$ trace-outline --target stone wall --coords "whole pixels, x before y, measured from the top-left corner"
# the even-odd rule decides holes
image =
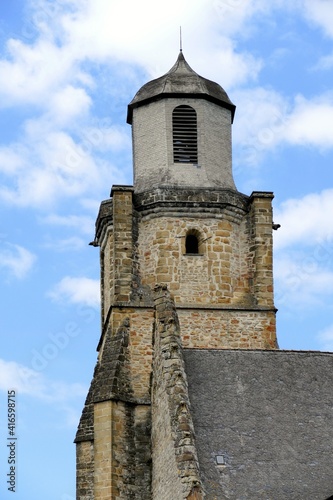
[[[151,425],[150,398],[150,375],[151,371],[153,310],[142,311],[140,323],[139,315],[131,309],[114,308],[108,319],[108,327],[104,328],[102,338],[99,345],[99,357],[76,437],[77,449],[77,500],[116,500],[135,499],[146,500],[150,499],[151,469],[150,429]]]
[[[89,441],[81,441],[76,443],[76,484],[77,498],[80,500],[94,500],[94,451],[93,440]]]
[[[167,209],[165,206],[155,213],[150,212],[139,219],[137,252],[139,265],[138,270],[141,286],[152,288],[156,282],[167,284],[174,297],[179,313],[184,346],[188,347],[223,348],[248,348],[271,349],[277,348],[274,300],[273,295],[272,244],[272,193],[254,193],[250,199],[247,212],[243,206],[219,210],[187,210],[187,214],[177,213],[177,206]],[[186,234],[195,232],[199,240],[199,254],[186,254],[185,247]]]
[[[161,500],[202,499],[203,495],[193,429],[184,363],[180,336],[179,325],[175,308],[166,286],[157,286],[155,290],[156,318],[154,330],[154,351],[152,393],[152,452],[153,464],[152,499]]]
[[[113,233],[113,226],[109,225],[101,245],[100,255],[101,275],[101,315],[102,327],[106,320],[108,312],[114,300],[114,255],[113,250],[114,246],[113,241],[114,240]]]
[[[186,190],[162,190],[133,197],[133,188],[126,186],[115,186],[113,190],[113,203],[108,206],[113,213],[103,234],[103,248],[101,254],[103,313],[102,321],[106,322],[112,305],[120,304],[124,307],[138,307],[137,311],[132,310],[133,320],[140,318],[132,332],[133,345],[137,348],[132,353],[149,364],[150,320],[148,311],[152,306],[152,290],[156,282],[167,284],[174,297],[177,308],[184,310],[180,315],[184,345],[190,347],[239,348],[276,348],[275,313],[273,294],[272,229],[272,193],[254,192],[248,200],[242,195],[228,191]],[[185,240],[188,233],[195,233],[199,240],[199,254],[186,254]],[[116,319],[120,313],[113,311],[113,330],[119,328]],[[200,338],[195,339],[195,332],[200,332]],[[202,331],[206,332],[203,339]]]
[[[102,333],[98,348],[98,361],[77,434],[77,500],[144,499],[199,499],[203,497],[196,455],[182,354],[182,345],[187,349],[276,349],[272,264],[272,193],[255,193],[249,198],[230,190],[190,190],[164,189],[138,194],[129,186],[115,186],[112,191],[113,199],[102,203],[94,243],[101,247]],[[199,254],[186,254],[185,239],[190,232],[199,238]],[[173,295],[178,315],[164,285],[156,290],[156,321],[154,315],[153,290],[157,281],[166,284]],[[151,421],[151,387],[152,363],[154,367],[153,398],[153,417]],[[152,480],[150,438],[152,434],[154,465]],[[155,344],[153,348],[153,327],[155,323]]]
[[[188,187],[190,185],[197,188],[212,187],[235,189],[232,173],[231,160],[231,111],[206,100],[189,98],[182,98],[182,104],[190,106],[197,112],[198,132],[198,165],[186,163],[173,163],[172,114],[174,108],[179,105],[179,98],[167,98],[133,109],[133,123],[132,128],[134,168],[134,182],[137,193],[164,185],[168,185]]]
[[[274,301],[273,292],[273,249],[272,226],[273,222],[272,211],[272,205],[273,193],[253,192],[250,199],[250,219],[251,245],[249,253],[249,259],[253,272],[253,287],[257,305],[273,306]]]
[[[255,299],[250,286],[252,282],[251,271],[247,264],[250,245],[249,237],[244,237],[247,233],[247,224],[245,219],[241,224],[229,221],[222,218],[203,217],[199,213],[197,217],[183,216],[167,216],[154,219],[142,220],[139,227],[140,271],[143,283],[152,286],[157,282],[167,283],[175,298],[176,304],[218,305],[231,304],[244,305],[255,304]],[[185,240],[187,232],[195,229],[201,242],[200,253],[196,255],[185,253]]]
[[[113,196],[113,235],[114,241],[113,245],[114,267],[114,302],[129,302],[132,288],[132,282],[133,264],[132,260],[133,254],[133,218],[132,214],[133,210],[131,189],[127,187],[123,188],[119,187],[114,187],[112,192]]]
[[[112,466],[112,408],[113,404],[112,400],[94,404],[94,500],[107,500],[112,497],[112,476],[111,472]]]
[[[226,309],[220,310],[208,309],[199,309],[177,308],[181,329],[182,340],[184,348],[229,349],[273,349],[277,348],[276,331],[276,316],[274,310],[258,310]]]
[[[150,408],[139,406],[121,401],[113,402],[113,412],[111,421],[112,429],[112,467],[111,471],[112,485],[112,494],[106,499],[121,500],[151,500],[150,486],[151,482],[150,465],[151,458],[150,447]]]

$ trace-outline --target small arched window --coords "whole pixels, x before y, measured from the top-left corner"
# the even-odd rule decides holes
[[[174,163],[198,163],[197,138],[197,115],[195,109],[187,105],[181,105],[174,108],[172,116],[173,134],[173,153]]]
[[[189,234],[186,236],[185,245],[186,254],[198,254],[199,252],[199,242],[197,236],[194,234]]]

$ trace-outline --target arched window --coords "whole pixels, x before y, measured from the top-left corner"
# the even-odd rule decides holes
[[[173,151],[174,163],[198,163],[197,138],[197,117],[195,109],[187,105],[181,105],[174,108],[172,116],[173,132]]]
[[[199,242],[197,236],[194,234],[189,234],[186,236],[185,245],[186,254],[198,254],[199,252]]]

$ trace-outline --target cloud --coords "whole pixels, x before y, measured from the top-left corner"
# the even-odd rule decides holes
[[[174,45],[178,47],[178,33],[181,20],[186,21],[192,31],[194,26],[201,31],[202,27],[207,25],[207,3],[203,0],[197,0],[194,5],[190,0],[171,0],[161,16],[160,11],[160,6],[152,0],[143,0],[138,3],[132,2],[130,6],[132,15],[128,16],[128,5],[120,0],[109,2],[105,0],[89,0],[83,3],[79,0],[71,3],[77,8],[75,12],[63,14],[60,22],[62,29],[66,36],[67,42],[79,59],[88,58],[92,60],[108,60],[112,58],[146,66],[154,66],[154,62],[159,60],[161,53],[160,48],[164,54],[168,49],[164,46],[170,47],[169,42],[175,41]],[[149,50],[153,39],[156,51]],[[201,21],[199,26],[197,22],[199,17]],[[123,28],[126,23],[126,30]],[[140,23],[136,22],[140,18]]]
[[[98,125],[93,100],[94,92],[101,87],[111,101],[124,97],[123,86],[132,83],[135,92],[143,69],[151,76],[159,76],[172,66],[178,51],[178,32],[181,19],[186,20],[184,28],[184,41],[197,61],[196,70],[217,81],[222,81],[227,88],[256,78],[263,63],[248,53],[240,53],[232,37],[238,30],[243,30],[245,21],[256,13],[265,11],[264,2],[245,1],[238,5],[235,1],[220,21],[229,26],[234,25],[234,32],[221,36],[221,26],[215,20],[221,13],[221,3],[207,7],[206,1],[173,0],[162,17],[159,8],[152,0],[147,0],[130,6],[132,15],[128,17],[127,4],[119,0],[111,2],[104,0],[68,0],[54,4],[41,0],[30,0],[30,17],[21,33],[7,41],[6,52],[0,61],[0,99],[3,106],[28,106],[36,111],[34,118],[22,122],[16,139],[7,147],[0,147],[0,171],[4,177],[0,191],[0,201],[10,205],[48,209],[61,199],[67,198],[98,197],[108,177],[110,186],[115,178],[117,184],[128,183],[126,173],[120,163],[119,168],[110,163],[108,152],[123,153],[130,150],[130,130],[104,123]],[[100,77],[104,70],[106,74],[102,84]],[[169,49],[175,47],[174,55]],[[154,51],[150,49],[154,40]],[[137,24],[138,15],[142,21]],[[232,16],[232,25],[228,20]]]
[[[44,389],[43,387],[42,376],[37,372],[25,366],[13,361],[7,361],[0,359],[0,389],[4,391],[14,389],[23,394],[33,395],[38,397],[43,394]]]
[[[19,279],[25,278],[32,268],[36,260],[36,256],[25,248],[19,245],[14,244],[6,243],[4,247],[0,251],[0,267],[9,272],[9,274]]]
[[[129,129],[97,123],[98,110],[94,107],[94,92],[103,87],[104,96],[113,101],[122,99],[143,82],[143,70],[148,74],[144,79],[159,76],[170,68],[177,56],[179,25],[183,24],[183,43],[185,55],[196,71],[223,84],[227,91],[255,80],[264,64],[260,59],[238,48],[237,42],[240,37],[250,36],[258,18],[268,20],[276,8],[292,8],[283,0],[268,4],[262,0],[216,0],[209,3],[203,0],[195,2],[172,0],[162,17],[156,4],[150,0],[131,5],[131,17],[127,11],[127,4],[119,0],[111,2],[104,0],[68,0],[54,4],[41,0],[30,1],[31,22],[34,29],[30,37],[13,38],[8,41],[6,56],[0,60],[0,101],[6,106],[29,104],[41,114],[22,123],[19,137],[8,147],[0,148],[0,168],[7,185],[0,188],[0,200],[11,205],[49,208],[63,198],[98,197],[106,178],[119,184],[128,182],[128,174],[110,162],[108,152],[123,153],[130,150]],[[333,96],[327,95],[308,100],[299,95],[293,104],[274,90],[257,87],[246,91],[232,90],[231,97],[238,107],[234,129],[235,144],[238,148],[236,168],[240,165],[259,165],[266,153],[279,145],[311,146],[325,149],[333,147],[333,141],[330,131],[333,115]],[[315,2],[317,20],[325,9],[323,2]],[[306,5],[306,16],[312,10],[311,3],[299,1],[292,9]]]
[[[63,216],[55,214],[51,214],[40,218],[40,221],[44,224],[67,227],[83,233],[91,237],[94,233],[95,219],[89,216],[85,216],[69,215]]]
[[[294,110],[286,119],[284,129],[284,140],[292,144],[299,145],[308,145],[317,147],[321,149],[333,148],[333,138],[331,130],[331,125],[333,121],[333,95],[327,94],[310,100],[300,96],[296,97]]]
[[[333,64],[333,52],[331,53],[330,53],[320,57],[316,64],[314,65],[312,69],[315,71],[318,70],[328,70],[332,68]]]
[[[261,60],[257,59],[249,53],[246,52],[242,53],[238,52],[233,41],[225,37],[219,37],[219,42],[218,46],[214,51],[201,47],[196,53],[196,62],[195,66],[191,63],[191,59],[186,57],[189,63],[195,71],[214,81],[223,83],[223,88],[227,90],[230,95],[231,88],[247,83],[250,79],[255,81],[263,65]]]
[[[333,120],[333,93],[328,93],[308,99],[300,95],[296,96],[293,102],[272,89],[259,87],[251,89],[234,91],[233,98],[238,108],[233,129],[234,144],[238,148],[235,166],[244,165],[256,166],[260,164],[267,153],[279,146],[292,146],[313,147],[323,151],[333,148],[333,136],[331,132],[331,124]]]
[[[9,147],[2,147],[0,150],[0,172],[6,175],[12,175],[17,174],[21,171],[24,166],[24,162],[22,156],[22,152],[17,149],[16,151]]]
[[[81,384],[77,383],[68,383],[50,380],[41,373],[17,362],[0,359],[0,391],[6,392],[14,389],[21,397],[26,396],[30,398],[35,398],[48,405],[52,405],[56,409],[65,413],[66,426],[75,427],[78,421],[78,416],[72,405],[78,397],[80,401],[86,394],[87,388]]]
[[[332,303],[333,289],[333,271],[318,261],[315,257],[299,251],[285,255],[287,254],[277,256],[274,261],[275,291],[275,298],[277,306],[281,305],[290,308],[312,309],[325,306]]]
[[[320,307],[332,301],[333,289],[333,223],[331,215],[333,210],[333,189],[328,189],[318,193],[311,193],[299,199],[289,199],[274,210],[274,220],[282,226],[278,232],[274,233],[274,248],[275,252],[274,271],[276,286],[276,298],[277,304],[283,304],[288,307]]]
[[[0,390],[7,392],[9,390],[14,389],[19,393],[37,398],[50,403],[56,403],[69,401],[73,397],[80,397],[86,394],[86,387],[77,383],[69,384],[48,380],[43,374],[17,362],[0,359]]]
[[[98,146],[83,137],[81,141],[76,142],[70,134],[59,130],[47,130],[47,125],[43,128],[44,120],[35,120],[26,124],[26,133],[22,142],[11,144],[12,151],[17,167],[9,172],[5,162],[8,155],[8,147],[3,151],[0,147],[0,168],[6,177],[7,185],[0,186],[0,199],[4,202],[11,205],[39,207],[51,207],[61,199],[71,197],[79,197],[86,194],[95,194],[104,188],[106,178],[110,180],[110,186],[113,178],[117,177],[120,183],[124,183],[125,173],[111,164],[99,154]]]
[[[1,101],[5,106],[26,103],[47,107],[53,95],[68,85],[92,88],[96,84],[91,68],[97,64],[118,65],[120,61],[126,65],[137,65],[145,69],[151,77],[156,77],[170,68],[177,54],[179,25],[183,25],[184,53],[192,51],[205,74],[212,77],[224,75],[224,85],[231,85],[255,78],[262,64],[249,54],[239,54],[231,37],[244,32],[246,23],[253,15],[270,10],[263,1],[243,0],[214,1],[209,6],[205,0],[198,0],[194,3],[189,0],[170,0],[167,9],[160,16],[160,7],[152,0],[131,3],[131,16],[128,16],[128,5],[120,0],[88,0],[84,2],[75,0],[58,3],[51,9],[48,1],[30,1],[31,11],[30,23],[34,29],[34,36],[9,39],[7,43],[7,57],[0,61],[0,91]],[[117,87],[112,79],[108,84]],[[174,47],[174,55],[170,52],[170,47]],[[161,67],[161,61],[165,61],[165,66]],[[212,44],[212,39],[219,42]],[[150,50],[153,42],[154,50]]]
[[[333,260],[333,249],[330,243],[333,239],[333,188],[324,190],[319,193],[311,193],[299,199],[290,199],[282,203],[280,207],[275,208],[274,218],[277,223],[281,224],[281,228],[274,236],[274,244],[276,249],[280,249],[297,244],[313,247],[313,254],[317,259],[321,259]]]
[[[96,280],[84,277],[80,277],[76,278],[67,276],[54,286],[52,290],[48,294],[49,297],[58,302],[69,301],[70,303],[87,305],[93,307],[99,307],[100,301],[100,287],[99,280]]]
[[[70,79],[76,81],[75,70],[75,66],[70,54],[63,48],[61,48],[51,41],[40,38],[37,42],[32,44],[24,43],[17,39],[10,39],[7,43],[7,59],[0,60],[0,86],[1,106],[5,107],[24,104],[32,104],[38,107],[48,105],[48,100],[59,86]]]
[[[51,242],[45,243],[43,247],[51,249],[57,252],[64,252],[77,251],[82,249],[87,246],[87,242],[81,238],[75,237],[71,237],[69,238]]]
[[[130,150],[131,146],[130,130],[128,126],[124,127],[120,126],[107,126],[103,127],[102,125],[99,127],[88,127],[84,129],[82,134],[87,144],[91,144],[92,146],[97,147],[101,151],[110,151],[114,152],[123,151],[127,149]]]
[[[333,12],[333,5],[331,1],[327,0],[304,0],[304,5],[302,10],[305,16],[310,23],[318,25],[323,29],[324,33],[330,37],[333,37],[333,28],[332,24]]]
[[[65,87],[60,89],[52,95],[49,104],[48,115],[61,126],[67,125],[74,120],[78,119],[79,116],[87,113],[92,103],[92,101],[84,89],[80,88],[76,88],[71,85],[66,85]]]
[[[329,351],[332,352],[333,350],[333,324],[332,324],[318,334],[318,339],[321,345],[321,349],[325,351]]]
[[[281,137],[286,120],[288,104],[282,95],[271,89],[266,89],[261,87],[251,89],[236,91],[233,97],[237,105],[237,111],[235,121],[233,128],[233,138],[234,144],[238,149],[238,162],[241,164],[257,165],[262,160],[264,153],[273,148],[281,142]]]

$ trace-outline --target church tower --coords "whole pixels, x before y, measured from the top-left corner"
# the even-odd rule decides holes
[[[225,350],[243,349],[272,350],[277,349],[273,292],[272,251],[272,192],[254,192],[249,196],[238,192],[233,179],[231,131],[235,107],[222,87],[194,72],[180,51],[176,64],[163,76],[147,83],[138,91],[128,107],[127,121],[132,126],[134,186],[113,185],[110,199],[102,201],[96,224],[95,246],[100,246],[102,332],[98,347],[98,360],[75,440],[77,447],[77,499],[82,500],[202,498],[198,465],[194,450],[194,435],[186,401],[186,383],[180,350],[202,349]],[[172,397],[167,382],[165,394],[160,394],[159,373],[169,369],[173,362],[176,367],[170,376],[185,383],[174,382]],[[178,420],[171,416],[170,425],[163,421],[182,390],[183,400],[174,410]],[[164,475],[170,461],[178,464],[172,476]],[[173,456],[174,436],[181,436],[181,443]],[[183,452],[184,445],[191,447],[191,452]],[[176,333],[168,334],[171,323]]]

